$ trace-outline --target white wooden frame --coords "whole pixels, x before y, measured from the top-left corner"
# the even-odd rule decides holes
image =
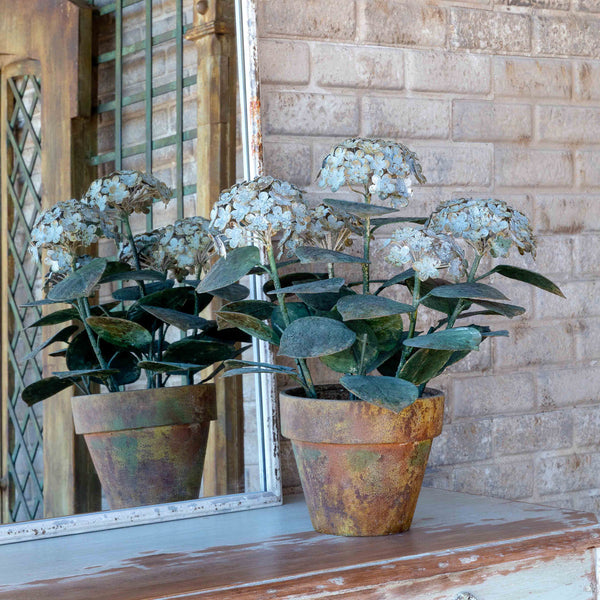
[[[282,496],[279,463],[279,447],[276,432],[276,419],[275,384],[273,376],[262,374],[256,379],[260,475],[263,491],[259,492],[202,498],[198,500],[125,509],[0,525],[0,545],[36,539],[182,519],[187,519],[219,513],[253,509],[282,503]],[[262,152],[257,54],[256,15],[256,0],[235,0],[238,62],[244,171],[244,177],[249,180],[262,172]],[[258,359],[263,362],[271,360],[272,354],[267,343],[258,341],[253,346]],[[253,284],[253,292],[258,295],[259,281],[255,280]]]

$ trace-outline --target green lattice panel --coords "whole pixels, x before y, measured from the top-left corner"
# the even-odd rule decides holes
[[[36,299],[34,286],[40,282],[41,274],[40,265],[34,262],[28,250],[31,230],[40,209],[41,168],[41,92],[39,79],[33,76],[8,78],[8,102],[9,110],[6,145],[9,161],[8,179],[3,186],[5,193],[2,201],[7,203],[10,226],[7,232],[10,272],[8,296],[9,342],[7,349],[9,364],[10,394],[8,400],[9,440],[8,469],[10,500],[10,518],[14,521],[35,519],[43,517],[43,460],[42,407],[29,408],[21,399],[22,388],[43,376],[39,359],[24,361],[24,357],[40,342],[35,331],[26,328],[41,315],[39,308],[21,306]]]

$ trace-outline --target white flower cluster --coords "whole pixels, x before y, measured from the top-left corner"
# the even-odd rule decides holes
[[[441,203],[428,220],[427,227],[439,233],[445,233],[457,238],[464,238],[481,256],[489,251],[493,257],[505,257],[514,244],[521,255],[529,251],[535,258],[535,240],[528,219],[523,214],[507,205],[504,201],[492,199],[461,198]]]
[[[74,260],[80,250],[98,241],[101,236],[114,237],[116,226],[109,213],[103,213],[81,201],[73,199],[59,202],[49,209],[40,214],[31,233],[31,241],[30,250],[36,260],[39,261],[42,249],[46,251],[45,262],[52,272],[56,273],[72,269]]]
[[[113,172],[106,177],[97,179],[92,183],[82,200],[104,212],[107,207],[115,209],[129,216],[134,212],[148,214],[154,201],[161,201],[165,204],[169,203],[172,192],[165,184],[149,174],[128,170]]]
[[[363,186],[371,200],[389,200],[394,209],[405,207],[412,196],[412,178],[421,183],[426,181],[416,154],[400,143],[376,139],[355,138],[349,139],[334,147],[324,159],[318,182],[321,187],[329,187],[335,192],[345,184],[351,188],[356,185]]]
[[[303,200],[301,191],[292,184],[267,176],[262,176],[248,182],[242,182],[222,192],[211,212],[211,228],[223,232],[230,247],[234,248],[252,243],[248,234],[254,234],[265,243],[270,244],[273,236],[282,231],[282,235],[279,245],[279,249],[290,251],[297,245],[310,223],[309,211]]]
[[[192,273],[200,274],[207,264],[214,251],[213,237],[210,232],[208,220],[198,216],[177,220],[171,225],[155,229],[151,232],[134,236],[135,245],[142,266],[163,272],[171,271],[179,282]],[[119,259],[131,263],[133,259],[131,244],[127,242],[121,245]]]
[[[360,220],[356,217],[341,211],[333,211],[332,208],[324,204],[319,204],[310,211],[309,215],[310,219],[310,223],[306,230],[302,235],[302,243],[316,246],[327,249],[341,252],[345,249],[353,244],[352,234],[362,235],[362,230]]]
[[[405,268],[412,267],[420,280],[422,281],[439,276],[439,269],[446,268],[451,279],[458,281],[466,272],[467,264],[462,250],[451,237],[437,233],[429,229],[423,229],[412,227],[404,227],[394,232],[391,239],[387,240],[386,245],[391,245],[386,261],[396,266]]]

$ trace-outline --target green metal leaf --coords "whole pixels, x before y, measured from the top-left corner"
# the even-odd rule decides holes
[[[95,369],[100,367],[98,360],[90,343],[88,335],[86,331],[80,331],[71,341],[67,349],[66,356],[66,364],[68,369],[72,371]],[[102,356],[108,356],[108,353]]]
[[[106,270],[100,282],[103,283],[118,281],[126,281],[130,280],[135,281],[163,281],[166,279],[164,274],[154,270],[146,269],[134,270],[125,263],[113,262],[109,262]],[[123,265],[118,267],[113,265]]]
[[[413,312],[413,308],[411,305],[395,301],[385,297],[370,295],[360,295],[343,296],[337,303],[336,306],[344,321],[349,321],[361,319],[369,319],[394,315]]]
[[[413,223],[420,224],[424,224],[428,221],[428,217],[384,217],[380,218],[375,218],[371,219],[371,225],[373,229],[379,228],[379,227],[391,224],[408,222]]]
[[[56,342],[64,342],[68,341],[72,334],[76,332],[80,327],[77,325],[69,325],[58,332],[43,342],[29,353],[23,358],[24,361],[28,361],[34,357],[42,350],[52,344]]]
[[[79,311],[74,308],[66,308],[44,316],[27,327],[29,328],[40,327],[59,324],[65,322],[76,319],[80,321]]]
[[[144,349],[152,343],[152,337],[149,331],[139,324],[129,320],[111,317],[95,316],[90,316],[86,320],[90,327],[103,339],[116,346],[128,348]]]
[[[476,283],[458,283],[439,286],[432,289],[429,294],[436,297],[447,298],[455,298],[478,299],[478,298],[498,300],[508,300],[508,298],[498,290],[486,284]]]
[[[340,210],[346,213],[363,218],[380,216],[392,213],[397,212],[396,208],[382,206],[378,205],[334,199],[327,198],[322,201],[335,210]]]
[[[138,368],[158,373],[186,373],[190,371],[197,371],[202,369],[202,365],[190,363],[182,363],[158,361],[138,361]]]
[[[55,376],[51,376],[37,381],[24,388],[21,394],[21,398],[27,405],[31,406],[52,396],[72,386],[72,382],[69,380],[65,380]]]
[[[151,329],[155,317],[145,310],[145,307],[150,306],[154,308],[166,308],[190,314],[194,314],[196,306],[194,298],[195,293],[193,288],[183,286],[170,289],[164,289],[148,294],[139,300],[129,308],[127,318],[146,326]],[[212,296],[207,294],[206,296],[211,300]],[[198,310],[203,309],[199,305]]]
[[[291,294],[313,294],[338,292],[344,284],[344,278],[332,278],[330,279],[320,280],[304,283],[300,283],[283,288],[278,291],[274,290],[274,289],[266,293],[273,295],[278,293]]]
[[[472,350],[477,349],[482,340],[481,334],[475,327],[457,327],[419,336],[404,340],[404,345],[409,347],[426,348],[440,350]]]
[[[234,283],[227,286],[212,291],[211,294],[218,297],[230,302],[240,301],[243,300],[249,296],[250,290],[245,286],[238,283]]]
[[[106,379],[113,375],[119,374],[117,369],[90,369],[88,370],[65,371],[57,372],[53,372],[53,375],[61,379],[76,380],[85,377],[90,377],[92,376],[101,379]]]
[[[298,298],[309,307],[317,311],[326,313],[332,310],[336,305],[340,298],[347,296],[353,296],[357,294],[347,286],[343,286],[336,292],[331,292],[311,294],[304,293],[298,294]]]
[[[370,319],[368,323],[377,339],[377,343],[380,351],[387,352],[399,346],[401,342],[404,323],[401,315],[398,314],[389,316]]]
[[[233,312],[245,314],[253,316],[260,320],[264,320],[270,318],[276,306],[271,302],[263,300],[243,300],[238,302],[234,302],[224,305],[219,312]]]
[[[401,378],[409,381],[416,385],[425,384],[440,373],[445,367],[453,353],[451,350],[437,350],[426,348],[418,350],[410,356],[404,365],[400,373]]]
[[[141,293],[139,286],[135,285],[115,290],[111,293],[114,299],[120,301],[134,301],[140,299]],[[156,293],[162,290],[173,288],[174,284],[174,280],[163,281],[150,283],[145,285],[146,294],[149,295]]]
[[[225,368],[226,370],[243,367],[256,367],[272,369],[273,372],[290,375],[296,374],[296,369],[282,365],[274,365],[270,363],[266,363],[233,359],[225,361]]]
[[[341,373],[360,374],[366,372],[365,367],[373,362],[379,353],[379,349],[377,339],[371,327],[364,321],[354,321],[344,324],[356,333],[356,340],[351,347],[334,354],[319,357],[319,360],[325,364],[328,368]]]
[[[250,315],[228,311],[219,311],[217,314],[217,323],[221,329],[223,322],[229,325],[237,328],[247,333],[252,336],[276,345],[279,345],[279,335],[275,332],[273,328],[257,318]]]
[[[158,307],[141,305],[141,308],[158,319],[181,330],[186,331],[192,329],[203,329],[209,325],[210,321],[201,317],[193,315],[173,309]]]
[[[141,377],[141,370],[138,364],[138,357],[131,352],[121,351],[112,356],[108,364],[111,369],[116,369],[117,372],[113,379],[116,384],[122,386],[136,382]]]
[[[271,365],[261,366],[244,367],[228,370],[221,376],[226,377],[240,376],[252,374],[283,374],[283,373]],[[293,371],[291,372],[284,372],[285,375],[299,381],[301,381],[298,375]]]
[[[414,279],[415,271],[411,268],[391,278],[380,286],[376,291],[374,295],[378,295],[382,291],[387,288],[393,285],[405,283],[408,280]]]
[[[417,400],[419,393],[417,386],[405,380],[393,377],[377,376],[344,375],[340,380],[341,385],[357,397],[363,400],[390,410],[397,414]]]
[[[88,297],[92,294],[95,288],[99,284],[107,265],[107,259],[103,258],[96,258],[61,281],[51,288],[47,295],[48,299],[56,301],[71,301],[74,299]]]
[[[536,287],[564,298],[565,296],[558,286],[550,280],[542,275],[535,272],[509,265],[498,265],[492,269],[490,273],[496,273],[512,279],[527,283]]]
[[[280,283],[283,288],[299,283],[303,283],[325,279],[327,279],[327,274],[300,272],[302,273],[292,273],[284,275],[280,277]],[[268,280],[263,286],[263,292],[268,295],[274,290],[274,284],[272,280]]]
[[[303,246],[295,249],[295,253],[303,264],[320,263],[365,263],[364,258],[322,248],[307,246]]]
[[[234,347],[228,344],[220,342],[190,339],[184,339],[179,341],[172,343],[163,355],[163,362],[182,363],[206,366],[225,360],[232,358],[236,351]]]
[[[286,306],[290,322],[294,321],[300,318],[312,316],[311,312],[305,304],[301,302],[286,302]],[[276,331],[283,331],[286,327],[282,314],[281,307],[279,306],[275,306],[271,316],[271,322]]]
[[[201,282],[197,288],[197,292],[212,292],[225,287],[236,282],[248,273],[252,268],[260,263],[260,253],[257,247],[251,246],[247,246],[230,250],[226,257],[221,257]]]
[[[283,332],[281,339],[279,354],[296,358],[302,358],[317,357],[336,353],[350,347],[356,339],[356,334],[342,323],[333,319],[322,317],[305,317],[293,321]]]
[[[483,300],[473,300],[473,303],[484,308],[494,314],[505,316],[511,318],[522,315],[526,312],[525,308],[520,306]]]

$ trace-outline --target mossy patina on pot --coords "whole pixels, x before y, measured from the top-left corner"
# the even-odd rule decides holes
[[[302,388],[286,390],[280,394],[282,434],[291,439],[313,527],[319,532],[347,536],[372,536],[398,533],[410,529],[433,439],[442,431],[444,398],[437,390],[426,390],[425,395],[398,414],[366,402],[337,399],[349,396],[341,386],[316,386],[323,399],[304,398]]]
[[[216,418],[215,384],[204,384],[178,387],[167,387],[73,397],[72,404],[76,432],[84,437],[111,509],[196,499],[199,495],[210,422]]]

